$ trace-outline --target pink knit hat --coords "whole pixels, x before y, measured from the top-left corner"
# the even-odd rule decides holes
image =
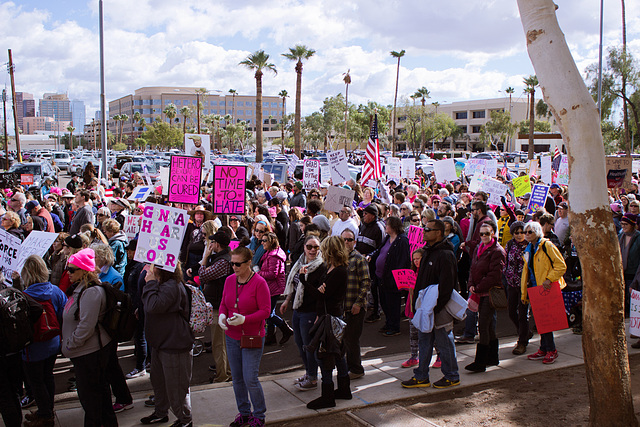
[[[95,263],[95,253],[93,249],[89,248],[86,248],[81,250],[75,254],[69,257],[68,263],[73,265],[83,270],[88,271],[94,271],[96,266]]]

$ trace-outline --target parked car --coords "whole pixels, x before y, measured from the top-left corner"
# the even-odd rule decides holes
[[[68,170],[70,164],[72,160],[72,158],[69,152],[54,152],[53,154],[52,161],[55,161],[56,165],[62,170]]]
[[[155,165],[141,162],[129,162],[124,164],[120,170],[120,176],[125,176],[130,179],[132,175],[136,172],[140,173],[144,178],[144,172],[145,166],[149,174],[153,180],[157,179],[159,176],[159,172]]]
[[[50,177],[57,186],[58,182],[58,178],[51,164],[47,161],[40,161],[38,162],[30,162],[14,163],[10,168],[8,172],[12,172],[22,174],[33,175],[33,186],[41,187],[45,177]]]
[[[98,159],[91,157],[85,157],[81,158],[75,159],[70,162],[68,169],[69,174],[74,173],[81,176],[87,164],[87,163],[91,162],[97,170],[99,161]]]

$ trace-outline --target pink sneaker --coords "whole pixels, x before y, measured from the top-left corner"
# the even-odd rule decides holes
[[[419,363],[418,359],[411,357],[411,358],[401,364],[401,367],[404,368],[410,368],[418,365]]]
[[[441,366],[441,360],[439,356],[440,355],[438,355],[436,360],[432,366],[432,368],[440,368]]]

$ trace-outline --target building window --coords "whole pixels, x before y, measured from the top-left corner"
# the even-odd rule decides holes
[[[177,100],[173,103],[177,106],[181,105],[181,101],[179,100]]]
[[[254,110],[245,110],[246,115],[251,116],[254,114],[253,111]]]
[[[461,119],[467,119],[467,112],[456,112],[455,115],[456,120]]]
[[[247,101],[245,102],[245,106],[246,106],[248,107],[253,105],[251,101]]]
[[[152,105],[161,105],[161,100],[159,99],[156,99],[152,100]]]
[[[210,101],[210,105],[212,106],[216,106],[217,105],[217,101]]]
[[[272,108],[276,108],[278,107],[278,103],[276,102],[272,102],[271,105]]]
[[[481,119],[485,118],[485,111],[483,110],[479,111],[473,111],[473,118],[476,119]]]
[[[237,110],[236,113],[238,115],[244,115],[244,110]]]
[[[244,106],[244,102],[242,101],[237,101],[236,104],[236,106],[240,107]]]
[[[472,133],[480,133],[481,129],[481,126],[479,125],[475,125],[473,126],[472,127]]]
[[[461,125],[459,126],[458,126],[462,133],[465,134],[467,133],[467,126],[465,125]]]
[[[225,106],[225,101],[220,101],[218,105],[223,106]]]

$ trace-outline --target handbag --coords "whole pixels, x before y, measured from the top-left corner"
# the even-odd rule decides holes
[[[245,335],[242,328],[242,334],[240,342],[240,348],[247,349],[253,349],[262,348],[263,342],[262,336],[258,335]],[[236,300],[235,309],[238,309],[239,297],[239,289],[240,283],[236,280]],[[255,273],[252,274],[246,282],[247,284],[251,279]]]
[[[508,305],[508,301],[506,293],[504,287],[500,286],[493,286],[489,291],[490,303],[492,307],[497,310],[502,310],[507,309]]]

